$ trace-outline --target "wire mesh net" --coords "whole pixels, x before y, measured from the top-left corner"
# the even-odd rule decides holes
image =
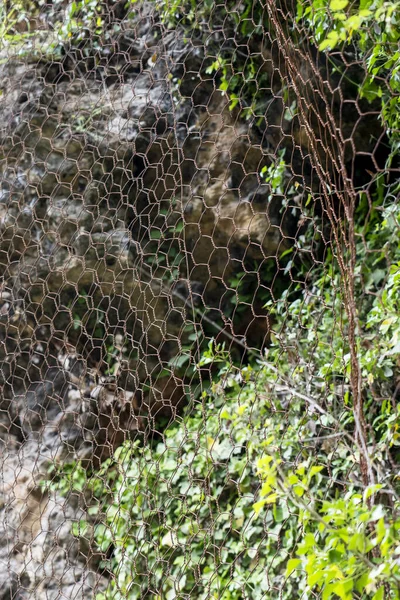
[[[347,1],[233,0],[203,2],[20,0],[0,5],[0,130],[1,134],[0,257],[0,412],[1,476],[0,599],[191,599],[399,598],[399,566],[396,551],[398,412],[398,209],[397,38],[395,3],[365,2],[354,15]],[[370,40],[386,34],[390,58]]]

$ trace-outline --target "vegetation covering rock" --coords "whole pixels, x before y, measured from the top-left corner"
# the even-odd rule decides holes
[[[0,598],[152,598],[291,599],[399,599],[398,422],[400,223],[398,170],[399,22],[397,2],[330,0],[205,3],[20,0],[0,6],[0,93],[0,359],[0,439],[3,452],[0,559],[9,577],[0,576]]]

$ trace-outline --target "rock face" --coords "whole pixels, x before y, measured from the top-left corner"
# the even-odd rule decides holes
[[[4,458],[2,466],[0,561],[1,568],[0,581],[0,597],[5,600],[31,598],[93,598],[106,584],[104,578],[91,567],[79,540],[73,537],[71,530],[71,523],[79,519],[84,511],[74,508],[61,497],[50,497],[41,491],[39,484],[45,473],[40,473],[39,464],[43,470],[46,460],[43,454],[39,454],[37,445],[33,443],[26,443],[22,446],[13,448],[11,442],[7,447],[3,446]],[[47,457],[48,464],[51,458],[50,452]]]
[[[229,278],[243,256],[256,260],[272,259],[287,246],[294,219],[282,213],[281,199],[271,199],[269,186],[260,178],[260,170],[271,161],[252,128],[229,111],[227,97],[216,90],[214,78],[199,79],[200,52],[196,47],[184,46],[178,35],[166,40],[163,55],[147,22],[137,27],[126,62],[139,55],[142,60],[124,76],[110,82],[103,73],[80,78],[80,69],[53,74],[54,65],[41,62],[26,64],[10,59],[2,67],[0,126],[2,180],[0,214],[0,265],[2,272],[2,332],[6,340],[4,385],[15,394],[26,394],[26,374],[42,365],[44,355],[47,367],[60,367],[58,355],[77,354],[87,365],[81,372],[87,377],[89,367],[102,376],[110,366],[107,345],[118,355],[115,337],[121,337],[125,355],[116,361],[122,387],[134,393],[146,379],[152,388],[186,341],[181,322],[187,320],[187,298],[175,290],[196,286],[200,307],[204,310],[215,303],[215,299],[229,284]],[[138,375],[129,387],[123,376],[127,367]],[[198,74],[182,77],[180,71]],[[174,80],[183,77],[179,88]]]
[[[130,33],[131,44],[117,78],[99,72],[81,78],[79,64],[72,69],[40,60],[24,62],[10,58],[1,65],[0,136],[1,151],[0,230],[0,312],[2,481],[0,515],[2,526],[0,549],[1,598],[73,599],[93,597],[106,583],[71,532],[71,522],[79,519],[80,511],[69,498],[49,496],[41,487],[51,463],[81,458],[88,466],[98,464],[128,436],[149,433],[158,414],[171,414],[185,399],[184,370],[175,368],[195,335],[201,334],[203,325],[182,326],[193,321],[193,304],[200,319],[207,307],[220,308],[220,300],[238,261],[246,253],[254,261],[274,257],[283,241],[288,220],[282,219],[279,202],[270,202],[268,187],[260,179],[260,169],[269,162],[258,138],[228,110],[226,97],[215,89],[215,80],[198,78],[201,53],[175,36],[166,37],[163,53],[147,18]]]

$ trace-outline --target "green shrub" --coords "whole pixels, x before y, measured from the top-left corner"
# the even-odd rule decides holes
[[[109,587],[98,599],[171,598],[266,599],[320,598],[362,599],[399,598],[399,541],[400,516],[396,492],[398,481],[392,467],[393,453],[399,445],[398,414],[390,399],[394,389],[387,385],[388,369],[394,369],[399,353],[395,343],[398,333],[397,306],[398,266],[393,267],[380,298],[375,292],[382,287],[382,276],[372,274],[399,259],[399,246],[391,226],[400,214],[392,208],[370,224],[363,222],[361,228],[371,227],[368,250],[356,285],[371,292],[360,303],[364,334],[375,334],[376,346],[365,350],[360,342],[359,356],[363,374],[362,387],[368,409],[368,450],[377,484],[365,488],[360,469],[360,451],[354,440],[355,428],[351,394],[347,323],[341,298],[338,270],[332,257],[315,270],[312,288],[285,295],[269,309],[275,312],[274,334],[264,360],[242,369],[233,367],[224,348],[211,342],[198,367],[214,369],[214,384],[154,443],[127,442],[97,472],[87,473],[79,463],[58,469],[44,486],[67,495],[72,492],[86,495],[91,500],[87,519],[73,525],[73,533],[89,538],[104,555],[103,565],[111,574]],[[374,251],[385,237],[388,251],[378,260]],[[362,235],[357,250],[365,252]],[[384,401],[373,404],[379,393]]]
[[[400,37],[400,5],[399,1],[375,0],[361,0],[357,3],[346,0],[300,0],[298,4],[298,20],[306,24],[314,41],[321,51],[332,50],[350,51],[360,63],[365,65],[365,78],[360,87],[360,95],[371,101],[382,98],[382,115],[389,133],[394,139],[396,153],[399,128],[400,56],[398,45]]]

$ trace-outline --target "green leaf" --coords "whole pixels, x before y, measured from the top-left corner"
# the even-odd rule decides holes
[[[342,599],[340,600],[351,600],[352,596],[351,591],[353,587],[353,579],[349,579],[345,581],[336,582],[338,583],[334,584],[333,589],[334,593]]]
[[[258,515],[264,506],[265,504],[265,500],[261,500],[253,504],[253,509],[256,515]]]
[[[362,21],[362,18],[358,15],[353,15],[347,19],[344,23],[344,25],[347,29],[351,31],[355,31],[359,29],[361,25]]]
[[[372,599],[373,600],[383,600],[384,596],[384,586],[381,586],[374,595]]]
[[[221,419],[225,419],[227,420],[231,419],[231,415],[227,409],[225,408],[224,408],[221,413],[220,416]]]
[[[319,45],[319,49],[320,51],[324,50],[328,48],[332,49],[335,47],[339,40],[339,35],[336,31],[331,31],[330,33],[329,31],[327,38]]]
[[[324,469],[324,466],[313,466],[310,471],[310,476],[309,474],[310,479],[315,475],[320,472]]]
[[[315,585],[317,584],[321,587],[324,581],[324,571],[320,570],[316,570],[308,576],[308,584],[311,588]]]
[[[294,493],[299,497],[301,497],[303,496],[305,491],[303,487],[299,485],[295,485],[293,488]]]
[[[373,484],[375,485],[370,485],[366,488],[364,492],[363,497],[364,502],[374,494],[378,491],[382,489],[383,486],[380,484]]]
[[[277,501],[278,495],[277,493],[273,493],[264,498],[264,502],[267,504],[273,504]]]
[[[80,520],[80,521],[72,523],[71,530],[72,535],[76,537],[83,537],[87,531],[88,529],[88,524],[85,520]]]
[[[322,600],[328,600],[332,597],[333,593],[334,584],[328,584],[324,586],[322,596]]]
[[[288,561],[285,576],[288,577],[289,577],[296,568],[302,563],[301,559],[300,559],[293,558]]]
[[[331,0],[330,7],[331,10],[334,11],[340,11],[344,9],[348,4],[349,3],[348,0]]]

